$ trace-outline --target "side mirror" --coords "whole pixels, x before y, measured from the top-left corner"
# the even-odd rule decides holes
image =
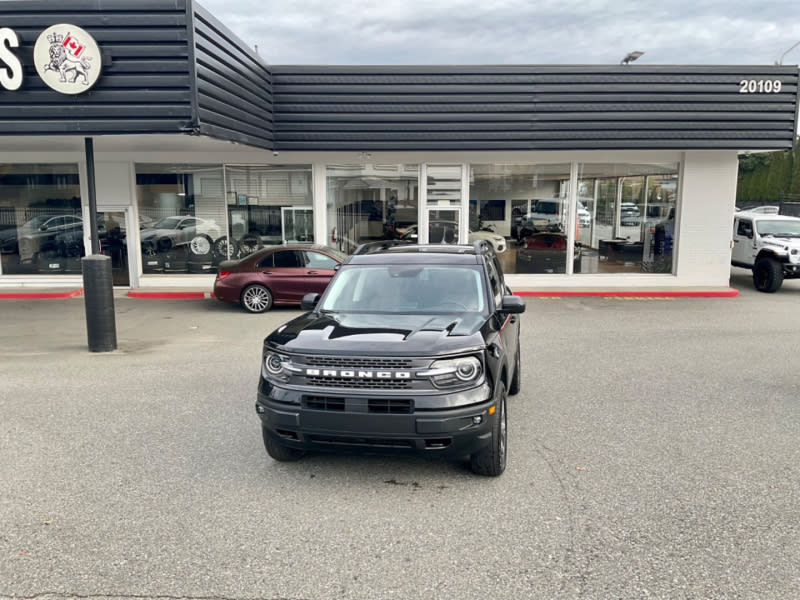
[[[522,313],[525,311],[526,307],[525,303],[522,297],[513,295],[505,295],[502,300],[502,304],[499,310],[504,313]]]
[[[309,293],[305,294],[301,300],[301,309],[306,311],[310,311],[314,309],[319,301],[320,295],[319,293]]]

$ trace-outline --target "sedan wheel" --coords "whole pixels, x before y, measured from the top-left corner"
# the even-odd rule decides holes
[[[272,294],[265,286],[257,284],[246,286],[241,295],[241,304],[246,311],[253,313],[262,313],[268,310],[272,307],[273,301]]]

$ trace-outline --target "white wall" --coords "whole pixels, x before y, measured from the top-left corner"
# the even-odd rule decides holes
[[[692,151],[686,152],[680,179],[681,184],[679,222],[678,256],[676,273],[679,285],[692,286],[728,286],[730,277],[730,263],[733,217],[735,204],[738,168],[738,154],[734,151]]]

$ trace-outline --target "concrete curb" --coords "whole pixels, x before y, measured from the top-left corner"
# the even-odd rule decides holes
[[[722,298],[733,298],[739,296],[739,291],[734,288],[724,288],[720,289],[697,289],[675,290],[557,290],[524,290],[514,291],[515,295],[531,297],[660,297]]]
[[[4,292],[0,291],[0,300],[5,299],[43,299],[66,298],[71,298],[83,296],[84,292],[83,288],[78,289],[51,291],[44,291],[40,290],[32,291],[22,291]]]

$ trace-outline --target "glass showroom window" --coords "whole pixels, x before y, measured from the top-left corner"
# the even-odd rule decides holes
[[[26,164],[24,165],[0,165],[0,274],[81,274],[80,258],[84,253],[83,230],[78,169],[77,164]]]
[[[327,203],[329,235],[326,244],[348,253],[352,252],[359,244],[371,241],[397,238],[416,239],[416,228],[418,216],[419,165],[391,165],[365,164],[361,165],[329,165],[327,169]]]
[[[312,171],[310,165],[264,166],[226,166],[226,199],[229,228],[228,233],[228,254],[232,257],[244,256],[266,245],[314,242]]]
[[[507,273],[567,273],[567,246],[570,240],[568,229],[568,187],[570,172],[570,164],[535,165],[527,164],[472,164],[470,168],[470,243],[481,237],[495,244],[503,270]]]
[[[648,272],[672,273],[678,179],[678,164],[580,164],[579,169],[578,196],[578,211],[581,273],[603,273]]]
[[[225,251],[219,252],[220,248],[226,249],[225,241],[226,221],[222,165],[168,165],[136,164],[137,204],[140,224],[140,235],[143,273],[201,273],[214,272],[219,261],[226,257]]]

